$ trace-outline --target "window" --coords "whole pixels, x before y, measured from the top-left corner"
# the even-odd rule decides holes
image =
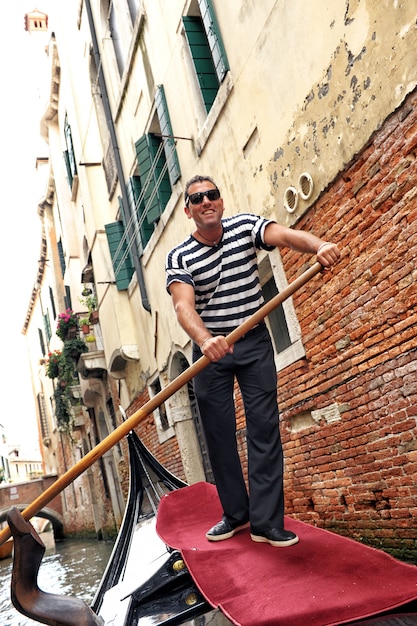
[[[165,403],[161,403],[158,408],[156,408],[154,412],[155,420],[158,430],[163,432],[165,436],[166,435],[171,435],[171,426],[168,419]],[[162,390],[160,381],[158,376],[151,384],[149,388],[151,399],[155,396]]]
[[[127,0],[128,7],[130,16],[133,24],[135,23],[137,15],[138,15],[139,7],[139,0]]]
[[[113,402],[110,398],[106,403],[107,410],[110,417],[112,427],[113,431],[117,428],[116,416],[115,414]],[[113,447],[117,450],[119,459],[122,457],[122,450],[120,442],[119,442]]]
[[[46,354],[46,348],[43,333],[41,328],[38,328],[38,333],[41,351],[42,355],[45,356]]]
[[[282,352],[291,345],[291,341],[285,316],[282,304],[281,304],[271,312],[268,316],[271,331],[277,352]],[[273,298],[279,293],[273,276],[262,286],[263,295],[265,302],[269,302]]]
[[[135,225],[135,230],[138,241],[138,246],[141,252],[148,242],[154,230],[153,224],[150,224],[146,218],[146,214],[145,205],[141,196],[141,186],[139,176],[135,175],[129,179],[128,184],[129,213]],[[126,224],[125,227],[127,229]]]
[[[177,182],[181,175],[175,144],[168,108],[163,85],[158,85],[156,90],[155,101],[163,145],[170,183],[172,187]]]
[[[53,319],[57,318],[56,317],[56,312],[55,301],[53,291],[51,287],[49,287],[49,293],[52,310]]]
[[[211,0],[198,0],[200,14],[183,16],[183,23],[189,48],[193,61],[198,81],[207,113],[210,111],[215,99],[220,85],[229,69],[228,63],[216,17]]]
[[[62,277],[63,279],[65,274],[66,268],[65,258],[62,240],[60,239],[57,243],[58,252],[61,270]]]
[[[277,371],[281,370],[290,364],[305,356],[305,352],[301,337],[301,329],[298,322],[292,299],[288,298],[267,316],[266,321],[272,337],[276,353],[275,358]],[[264,298],[266,302],[270,300],[287,287],[287,283],[279,252],[275,250],[269,253],[259,252],[259,271]]]
[[[72,309],[72,305],[71,292],[70,287],[67,285],[65,285],[65,298],[64,296],[65,309]]]
[[[73,188],[75,178],[77,175],[77,171],[75,155],[73,145],[71,129],[66,115],[65,119],[64,130],[66,149],[64,152],[64,157],[67,173],[67,178],[70,189],[72,190]]]
[[[109,19],[109,28],[115,54],[117,65],[119,71],[119,75],[122,77],[126,61],[124,50],[122,44],[122,39],[119,27],[116,13],[115,8],[113,2],[111,2],[110,12]]]
[[[140,200],[144,206],[143,210],[148,225],[158,221],[167,204],[172,192],[172,188],[178,180],[181,175],[169,113],[163,85],[159,85],[156,90],[155,101],[155,107],[156,111],[150,127],[150,132],[142,136],[135,144],[137,159],[138,180],[136,184],[136,190],[140,189]]]
[[[171,197],[173,187],[181,175],[171,123],[163,86],[157,86],[155,98],[155,111],[149,132],[142,136],[135,144],[137,159],[136,171],[126,184],[127,198],[127,207],[119,197],[121,220],[105,226],[106,230],[116,282],[119,289],[127,289],[134,270],[134,261],[140,257]]]
[[[50,321],[49,317],[49,313],[47,312],[43,317],[45,333],[47,338],[48,343],[50,342],[52,335]]]
[[[132,42],[133,28],[139,15],[140,7],[140,0],[103,0],[99,3],[102,19],[102,29],[103,41],[109,39],[109,34],[113,47],[114,57],[120,79],[127,72],[131,61],[129,58],[129,51],[132,47]]]
[[[160,136],[153,134],[145,134],[135,143],[139,174],[139,178],[141,185],[141,195],[145,206],[146,220],[150,224],[158,221],[171,195],[171,189],[163,147],[163,142]]]

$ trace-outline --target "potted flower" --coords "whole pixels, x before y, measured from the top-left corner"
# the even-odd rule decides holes
[[[84,305],[87,309],[89,314],[89,322],[92,324],[96,324],[98,321],[98,311],[97,309],[98,305],[97,298],[93,293],[82,298],[79,298],[79,302]]]
[[[57,328],[56,333],[61,340],[64,341],[68,338],[76,336],[78,328],[78,318],[75,312],[71,309],[67,308],[65,312],[58,315]]]
[[[81,319],[80,319],[79,323],[83,333],[87,336],[90,332],[90,322],[88,318],[83,318]]]
[[[46,363],[46,374],[49,378],[53,379],[58,377],[59,373],[60,361],[62,355],[60,350],[56,350],[48,354],[48,359]]]

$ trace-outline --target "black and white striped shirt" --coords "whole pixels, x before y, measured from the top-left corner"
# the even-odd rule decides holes
[[[207,246],[191,236],[168,253],[166,265],[167,285],[168,293],[170,284],[177,281],[191,285],[194,289],[196,308],[206,326],[211,332],[225,334],[229,333],[259,309],[263,302],[262,290],[259,279],[257,259],[257,249],[273,250],[264,241],[265,228],[272,221],[265,218],[250,214],[239,214],[235,216],[222,219],[223,237],[216,246]]]

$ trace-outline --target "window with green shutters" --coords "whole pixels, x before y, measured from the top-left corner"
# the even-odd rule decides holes
[[[183,23],[187,39],[201,91],[207,114],[210,110],[216,97],[219,87],[229,68],[225,51],[211,0],[199,0],[200,16],[183,16]]]
[[[153,224],[149,224],[146,215],[145,205],[143,201],[141,185],[139,176],[134,176],[129,179],[127,186],[129,209],[129,219],[133,222],[137,243],[139,244],[138,237],[140,240],[140,244],[138,247],[139,257],[149,240],[154,230]]]
[[[62,240],[60,239],[57,243],[58,252],[59,258],[62,277],[63,279],[65,274],[66,269],[66,265],[64,252]]]
[[[162,138],[153,134],[145,134],[135,143],[139,175],[143,196],[143,201],[145,205],[146,219],[149,225],[156,222],[162,213],[171,195],[171,186],[163,146]]]
[[[163,85],[158,85],[156,90],[155,101],[163,145],[164,151],[171,187],[177,182],[181,175],[173,133]]]
[[[139,211],[141,215],[141,223],[145,215],[147,224],[153,224],[158,221],[166,206],[171,196],[172,188],[181,175],[173,132],[163,85],[159,85],[156,90],[155,101],[157,120],[154,121],[154,126],[159,127],[159,132],[144,134],[135,144],[137,160],[138,179],[134,184],[141,187],[136,199],[136,205],[139,201]]]
[[[40,345],[41,352],[44,357],[46,354],[46,348],[43,333],[41,328],[38,328],[38,334]]]
[[[115,276],[116,285],[119,290],[124,290],[128,288],[131,279],[134,272],[134,268],[129,251],[125,233],[125,228],[121,220],[105,225],[105,229],[109,247],[111,258]]]
[[[208,42],[218,80],[221,84],[229,68],[228,63],[215,12],[211,0],[199,0],[199,4],[201,16]]]
[[[155,226],[166,207],[172,193],[172,188],[181,176],[175,141],[163,86],[159,85],[156,90],[155,101],[156,112],[151,127],[156,132],[144,134],[135,144],[137,160],[136,173],[126,182],[127,202],[119,198],[120,213],[122,220],[105,226],[117,285],[118,289],[126,289],[133,274],[135,266],[154,231]]]
[[[43,315],[44,326],[45,332],[47,339],[48,343],[49,343],[52,337],[51,325],[50,323],[49,314],[47,311],[47,313]]]

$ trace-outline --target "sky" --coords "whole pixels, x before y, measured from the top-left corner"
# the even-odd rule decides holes
[[[20,446],[22,452],[30,453],[38,448],[35,401],[32,392],[26,344],[22,331],[33,286],[35,282],[41,241],[41,224],[36,205],[42,196],[36,176],[36,156],[47,156],[47,147],[40,135],[40,118],[42,106],[36,82],[37,74],[33,64],[30,36],[24,29],[24,14],[36,8],[47,13],[46,3],[33,4],[24,0],[3,3],[2,10],[4,30],[0,42],[0,65],[2,80],[2,103],[0,111],[0,133],[2,148],[0,155],[2,214],[2,240],[0,246],[0,272],[2,291],[2,305],[0,309],[2,336],[0,391],[2,400],[1,405],[0,423],[4,426],[8,443]]]

